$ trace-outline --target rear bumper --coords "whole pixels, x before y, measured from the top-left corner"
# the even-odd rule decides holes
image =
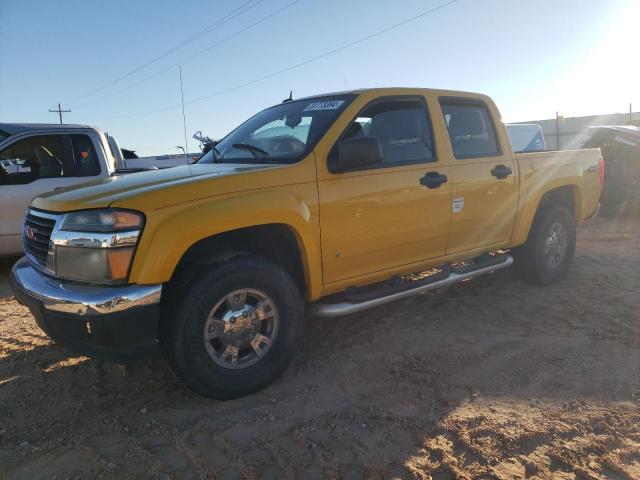
[[[75,353],[120,361],[155,355],[158,350],[158,339],[160,308],[161,285],[96,286],[59,280],[45,275],[32,267],[26,259],[22,258],[13,267],[10,278],[11,287],[18,301],[30,309],[42,330],[55,341],[65,346]]]

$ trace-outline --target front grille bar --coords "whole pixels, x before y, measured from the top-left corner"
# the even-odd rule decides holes
[[[52,255],[51,237],[61,216],[30,209],[24,219],[22,237],[25,254],[30,261],[37,267],[50,273],[53,273],[53,266],[49,259]]]

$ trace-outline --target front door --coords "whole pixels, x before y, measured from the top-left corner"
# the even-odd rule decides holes
[[[450,183],[446,181],[449,173],[435,155],[431,124],[424,97],[391,97],[378,99],[364,107],[348,126],[340,138],[339,142],[349,138],[374,137],[380,141],[383,163],[350,171],[321,174],[318,183],[319,192],[324,282],[329,284],[343,280],[378,273],[393,272],[445,254],[451,215],[451,203]],[[330,166],[338,152],[337,143],[326,160]]]
[[[447,255],[485,247],[496,247],[509,241],[515,220],[518,190],[516,164],[511,154],[511,149],[500,144],[504,141],[504,135],[498,136],[492,117],[498,113],[479,100],[448,98],[440,101],[451,143],[452,157],[449,161],[452,186],[452,210],[451,235],[447,249]]]
[[[17,254],[21,252],[21,227],[26,210],[34,197],[52,190],[90,180],[100,175],[101,169],[97,154],[89,137],[83,134],[61,135],[35,135],[17,140],[0,151],[0,226],[0,255]]]

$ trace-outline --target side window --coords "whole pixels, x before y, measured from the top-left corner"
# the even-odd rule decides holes
[[[54,135],[52,136],[35,136],[20,140],[0,151],[0,185],[12,185],[27,184],[42,178],[56,178],[65,176],[63,149],[63,135]]]
[[[495,129],[491,117],[485,105],[478,102],[455,101],[441,101],[442,109],[446,122],[454,154],[457,159],[471,158],[500,155]]]
[[[101,170],[97,154],[92,141],[87,135],[73,134],[71,136],[72,148],[76,171],[76,175],[80,177],[89,176],[94,176],[99,175]]]
[[[423,101],[416,99],[408,99],[406,100],[392,100],[377,102],[363,110],[343,134],[342,140],[356,137],[369,136],[378,138],[382,147],[383,159],[383,166],[391,166],[395,164],[408,164],[435,161],[430,123],[427,114],[426,106]]]

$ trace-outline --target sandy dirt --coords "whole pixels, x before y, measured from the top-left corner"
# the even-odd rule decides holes
[[[513,271],[505,271],[434,294],[427,294],[349,317],[327,320],[308,319],[304,348],[286,374],[271,387],[248,398],[227,402],[209,401],[188,392],[158,361],[128,367],[71,357],[41,334],[28,310],[10,298],[0,299],[0,478],[206,478],[239,479],[321,478],[516,479],[520,478],[607,479],[640,478],[640,221],[595,219],[580,228],[576,259],[567,278],[553,287],[530,287],[520,282]]]

